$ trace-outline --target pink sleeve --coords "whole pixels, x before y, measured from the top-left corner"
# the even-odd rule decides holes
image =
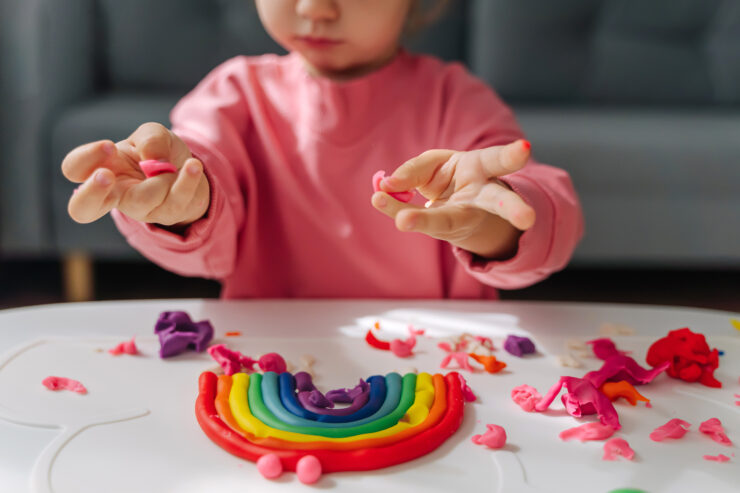
[[[247,71],[246,58],[231,59],[215,69],[189,94],[178,103],[171,113],[172,129],[187,145],[195,157],[201,160],[210,185],[210,206],[204,218],[192,224],[180,236],[155,225],[133,220],[116,209],[111,213],[118,228],[130,244],[148,258],[164,268],[181,275],[223,279],[234,271],[239,232],[243,228],[246,212],[245,197],[247,185],[253,177],[253,171],[244,143],[244,138],[249,122],[244,87]]]
[[[583,234],[584,226],[580,203],[568,173],[561,169],[531,161],[523,169],[501,179],[536,210],[536,224],[521,235],[517,252],[513,258],[503,261],[492,261],[479,257],[454,246],[453,253],[466,271],[480,282],[496,288],[507,289],[519,289],[536,283],[566,266]],[[512,112],[489,87],[460,68],[451,72],[449,82],[448,116],[441,130],[441,140],[456,149],[470,150],[505,144],[524,137]],[[532,148],[536,154],[536,141]]]

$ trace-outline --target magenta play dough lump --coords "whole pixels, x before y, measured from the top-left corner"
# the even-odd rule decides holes
[[[535,411],[535,406],[541,401],[542,397],[535,388],[525,384],[512,388],[511,394],[512,400],[524,410],[524,411],[531,412]]]
[[[155,160],[145,160],[139,162],[139,166],[144,174],[148,178],[161,174],[168,173],[176,173],[177,169],[174,165],[170,163],[165,161]]]
[[[49,376],[42,381],[42,384],[51,391],[67,390],[81,394],[86,394],[87,390],[81,382],[63,377]]]
[[[281,476],[283,472],[283,466],[277,454],[273,453],[269,453],[259,458],[256,463],[257,468],[261,475],[267,479],[275,479]]]
[[[320,461],[315,456],[307,455],[298,460],[296,468],[296,473],[300,481],[305,484],[312,484],[317,482],[320,478],[322,474],[322,469]]]

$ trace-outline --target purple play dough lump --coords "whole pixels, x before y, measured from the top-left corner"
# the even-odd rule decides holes
[[[529,338],[513,335],[509,335],[504,342],[504,349],[511,354],[520,357],[526,354],[530,354],[535,353],[535,345]]]
[[[214,334],[214,329],[208,320],[193,322],[188,314],[182,311],[168,311],[161,313],[155,325],[154,332],[159,336],[160,344],[160,357],[165,358],[177,355],[189,349],[201,352],[206,349]]]

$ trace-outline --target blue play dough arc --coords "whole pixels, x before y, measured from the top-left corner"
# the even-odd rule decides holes
[[[309,411],[301,406],[295,394],[296,384],[293,375],[287,372],[279,375],[279,394],[282,407],[295,416],[301,418],[321,423],[349,423],[353,426],[364,424],[380,418],[392,412],[401,403],[402,377],[397,373],[389,373],[385,378],[386,395],[379,409],[367,417],[361,417],[355,421],[355,417],[373,402],[372,387],[371,385],[371,396],[365,406],[355,413],[344,416],[322,415]]]
[[[368,401],[357,412],[344,416],[331,416],[332,418],[341,417],[353,420],[345,422],[331,422],[308,419],[294,415],[284,407],[280,395],[279,376],[273,372],[266,372],[263,376],[261,386],[263,400],[267,408],[279,419],[285,423],[295,426],[326,428],[339,428],[352,427],[362,424],[358,421],[376,414],[386,399],[386,377],[376,375],[367,379],[370,388]]]

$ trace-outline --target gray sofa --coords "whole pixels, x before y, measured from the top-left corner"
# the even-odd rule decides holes
[[[740,266],[740,1],[730,0],[455,0],[445,19],[409,41],[410,48],[464,62],[513,106],[533,145],[536,158],[569,170],[582,200],[586,219],[586,235],[572,263],[585,266],[736,267]],[[87,252],[94,258],[138,258],[107,218],[91,225],[78,226],[66,214],[66,204],[73,187],[61,175],[59,166],[64,155],[78,144],[102,138],[122,139],[144,121],[168,122],[168,112],[177,100],[216,64],[234,55],[281,51],[261,29],[251,0],[2,0],[2,143],[6,160],[0,169],[0,252],[7,256],[65,255],[73,251]]]

